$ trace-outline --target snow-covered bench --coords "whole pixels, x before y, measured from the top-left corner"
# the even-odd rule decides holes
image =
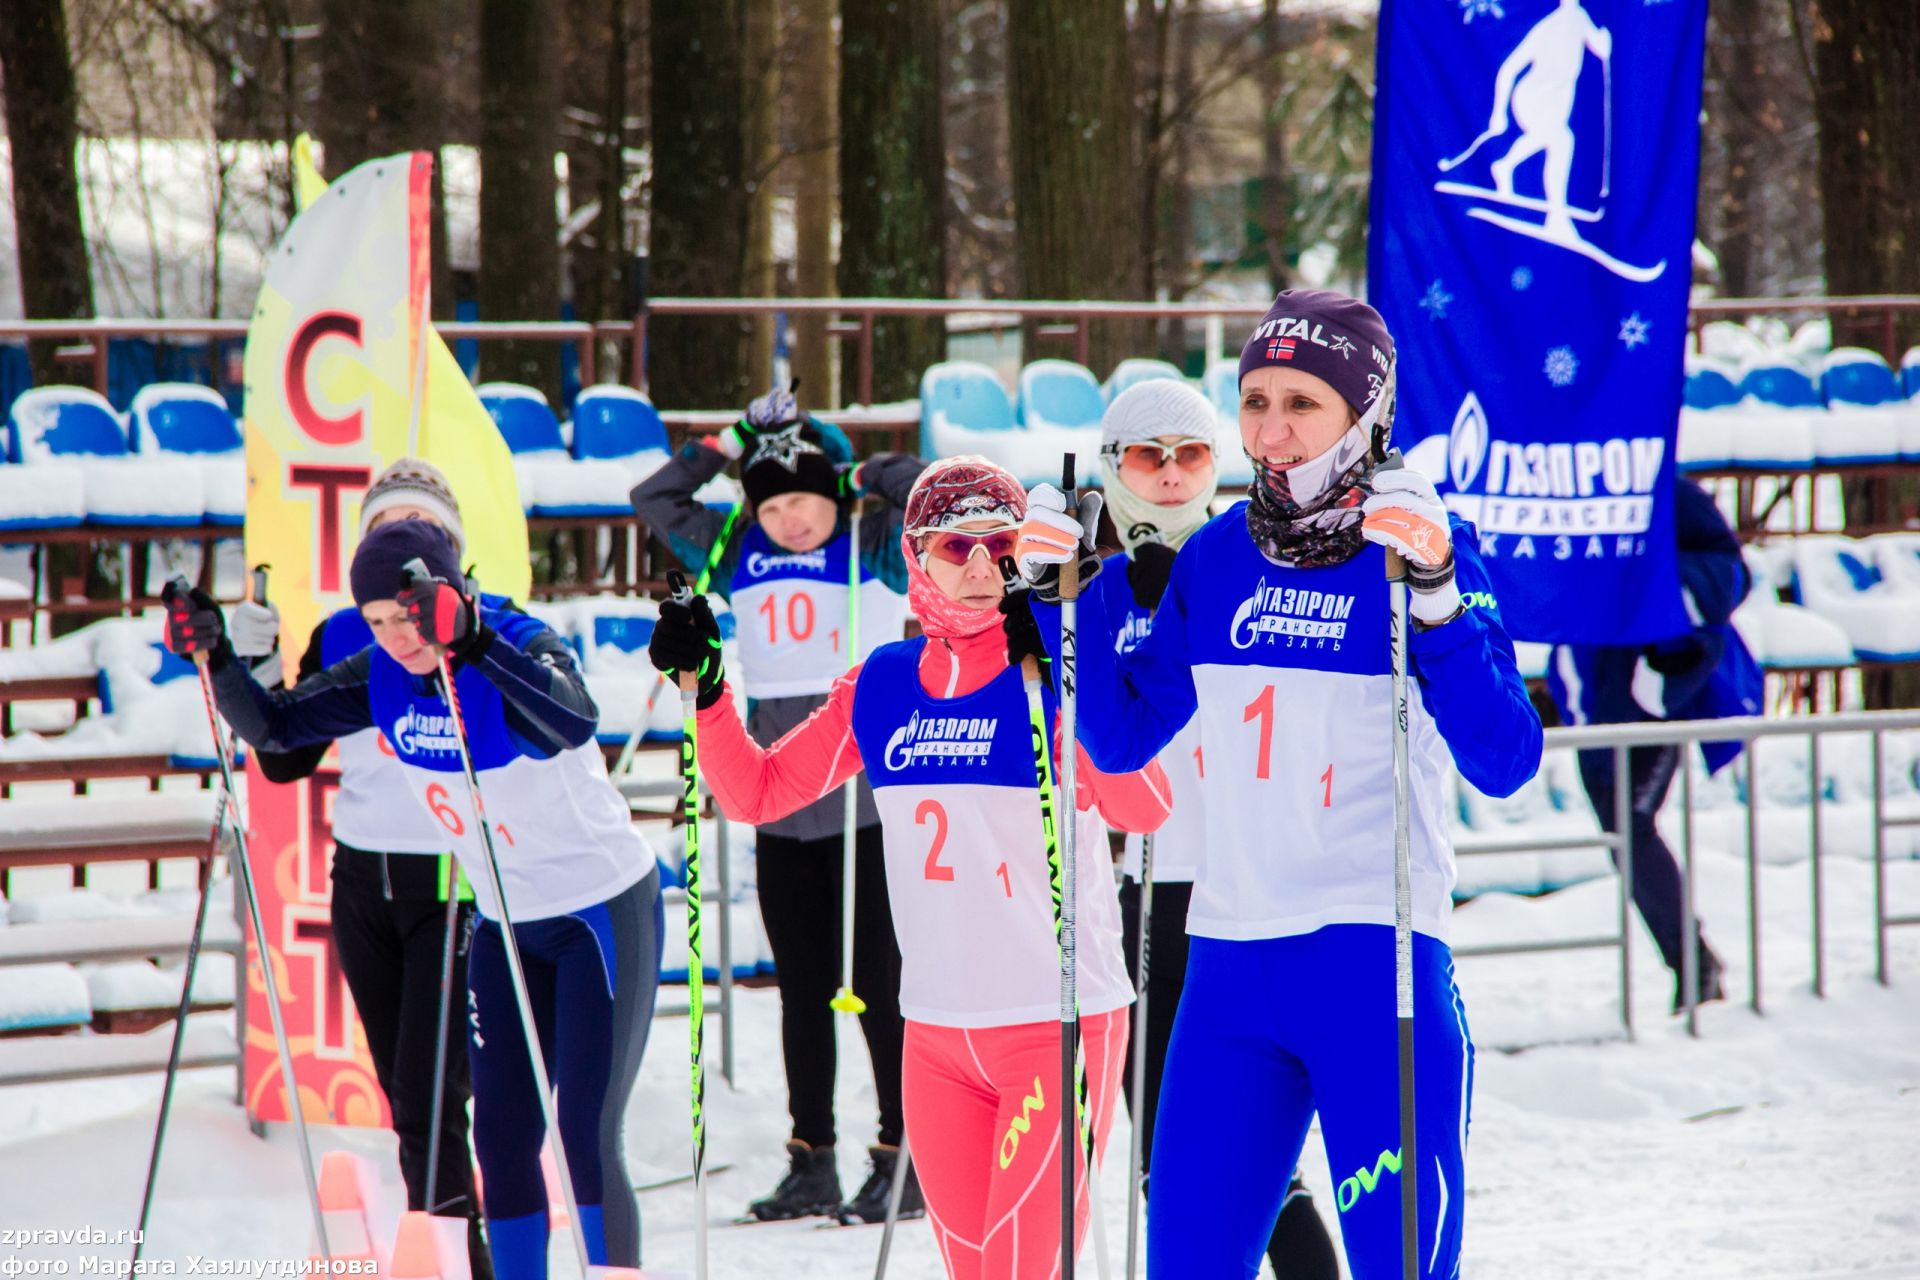
[[[177,858],[204,859],[218,850],[213,823],[218,804],[217,791],[182,791],[169,793],[0,801],[0,894],[9,891],[12,870],[36,866],[71,866],[75,887],[84,885],[87,864],[114,861],[154,862]]]

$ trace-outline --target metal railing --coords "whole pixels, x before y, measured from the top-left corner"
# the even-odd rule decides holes
[[[1755,717],[1556,728],[1545,731],[1545,747],[1611,751],[1614,765],[1614,831],[1553,837],[1455,841],[1456,856],[1601,848],[1615,852],[1619,868],[1619,931],[1611,935],[1457,948],[1455,956],[1491,956],[1616,947],[1619,951],[1620,1017],[1629,1040],[1634,1036],[1631,984],[1632,889],[1631,794],[1628,753],[1630,748],[1737,741],[1748,747],[1742,754],[1748,931],[1749,1007],[1763,1013],[1761,964],[1762,929],[1759,905],[1759,801],[1754,744],[1762,738],[1805,737],[1809,742],[1809,857],[1811,932],[1811,991],[1825,996],[1825,942],[1820,739],[1837,734],[1862,733],[1870,735],[1875,977],[1882,986],[1889,983],[1887,931],[1895,927],[1920,925],[1920,913],[1895,914],[1889,908],[1886,886],[1886,832],[1893,828],[1920,827],[1920,816],[1889,816],[1884,795],[1884,733],[1920,729],[1920,710],[1845,713],[1783,719]],[[1680,773],[1683,966],[1681,976],[1681,1000],[1689,1035],[1698,1036],[1697,1010],[1699,929],[1694,890],[1694,772],[1685,758]]]

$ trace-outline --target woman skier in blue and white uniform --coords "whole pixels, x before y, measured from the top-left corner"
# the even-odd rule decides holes
[[[378,726],[395,750],[417,802],[438,821],[474,887],[478,916],[469,957],[469,1051],[475,1107],[474,1136],[493,1262],[500,1280],[540,1280],[547,1274],[548,1204],[539,1155],[545,1132],[482,841],[466,797],[458,739],[436,675],[440,650],[448,654],[545,1056],[591,1261],[638,1267],[640,1221],[621,1145],[624,1113],[646,1043],[655,998],[663,925],[654,856],[607,776],[594,733],[598,717],[565,641],[536,619],[466,598],[453,544],[444,529],[416,519],[375,527],[360,542],[349,572],[353,594],[375,643],[286,690],[264,690],[232,655],[219,605],[199,589],[168,599],[168,644],[177,654],[207,653],[218,706],[239,737],[258,749],[282,752]],[[410,579],[403,567],[422,560],[432,577]]]
[[[1114,399],[1103,416],[1100,464],[1106,508],[1124,551],[1108,558],[1087,591],[1088,606],[1115,623],[1114,644],[1122,655],[1138,646],[1149,634],[1179,548],[1209,520],[1217,489],[1215,409],[1205,396],[1182,380],[1154,379],[1129,388]],[[1144,1056],[1144,1097],[1135,1097],[1132,1070],[1123,1077],[1130,1111],[1142,1132],[1142,1180],[1147,1177],[1167,1049],[1188,966],[1187,918],[1193,882],[1206,848],[1207,826],[1200,774],[1198,718],[1188,720],[1158,757],[1172,785],[1173,811],[1153,837],[1146,999],[1132,1006],[1131,1045]],[[1305,1185],[1295,1173],[1266,1251],[1278,1280],[1339,1280],[1334,1246]],[[1124,949],[1130,977],[1139,990],[1138,947],[1143,914],[1143,836],[1127,836],[1120,893]]]
[[[1400,1275],[1400,1163],[1395,996],[1390,639],[1385,547],[1406,557],[1411,593],[1410,803],[1420,1274],[1450,1278],[1459,1264],[1472,1049],[1446,940],[1455,873],[1445,817],[1445,774],[1452,766],[1486,794],[1510,795],[1537,770],[1542,737],[1468,526],[1449,517],[1428,479],[1409,469],[1381,469],[1393,420],[1393,343],[1377,312],[1360,301],[1329,291],[1283,291],[1241,352],[1240,428],[1256,477],[1251,500],[1210,521],[1180,549],[1149,637],[1125,656],[1114,653],[1117,619],[1083,606],[1077,655],[1082,740],[1097,767],[1120,772],[1152,760],[1197,713],[1200,782],[1209,836],[1189,910],[1190,963],[1162,1083],[1148,1212],[1150,1276],[1254,1276],[1316,1108],[1337,1192],[1346,1255],[1356,1280]],[[1056,490],[1033,493],[1019,557],[1024,573],[1044,590],[1083,534]],[[1012,655],[1058,643],[1058,612],[1039,604],[1008,611]]]
[[[631,500],[645,525],[666,540],[691,576],[705,569],[734,612],[747,728],[756,742],[769,746],[810,716],[849,667],[848,634],[858,618],[855,659],[904,635],[908,573],[901,551],[902,509],[924,464],[907,454],[879,453],[856,466],[835,458],[844,442],[836,428],[801,417],[791,391],[776,390],[754,400],[734,427],[697,439],[632,491]],[[767,1222],[826,1213],[869,1223],[884,1218],[903,1133],[901,1062],[904,1026],[899,1003],[901,957],[892,929],[880,820],[865,776],[855,780],[852,989],[866,1004],[858,1020],[872,1065],[879,1118],[869,1175],[851,1198],[843,1198],[836,1162],[836,1025],[831,1001],[841,981],[845,792],[839,789],[757,827],[755,864],[759,908],[773,956],[781,1003],[781,1046],[791,1121],[787,1171],[773,1191],[749,1205],[750,1216]],[[732,460],[738,460],[747,505],[739,512],[717,513],[694,496]],[[900,1215],[921,1217],[924,1202],[911,1164]],[[849,506],[869,494],[879,505],[860,522],[856,548]],[[859,589],[850,590],[851,560],[857,557]]]

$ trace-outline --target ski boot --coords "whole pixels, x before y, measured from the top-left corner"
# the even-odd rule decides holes
[[[882,1144],[870,1147],[870,1169],[867,1177],[855,1196],[839,1207],[838,1216],[844,1225],[881,1223],[885,1220],[893,1183],[900,1160],[899,1147]],[[914,1167],[909,1159],[898,1215],[899,1221],[924,1217],[925,1205]]]
[[[842,1195],[832,1146],[812,1147],[797,1139],[786,1144],[790,1162],[789,1170],[772,1194],[750,1204],[749,1218],[759,1221],[782,1221],[818,1215],[835,1215],[839,1208]]]
[[[1703,943],[1700,948],[1697,961],[1695,1006],[1725,1000],[1726,996],[1723,979],[1723,966],[1715,953]],[[1677,1015],[1685,1011],[1682,970],[1676,968],[1674,972],[1674,992],[1672,1013]]]

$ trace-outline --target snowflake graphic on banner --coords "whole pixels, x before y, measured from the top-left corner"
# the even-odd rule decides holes
[[[1470,24],[1475,17],[1488,17],[1502,20],[1505,16],[1500,0],[1459,0],[1463,21]]]
[[[1424,296],[1416,303],[1420,308],[1428,311],[1431,319],[1443,321],[1446,317],[1446,308],[1455,299],[1444,290],[1440,279],[1435,279],[1430,285]]]
[[[1650,324],[1636,311],[1622,319],[1617,337],[1620,342],[1629,350],[1649,342]]]
[[[1561,346],[1552,349],[1548,352],[1543,368],[1544,373],[1552,384],[1558,387],[1571,386],[1577,375],[1579,363],[1571,347]]]

